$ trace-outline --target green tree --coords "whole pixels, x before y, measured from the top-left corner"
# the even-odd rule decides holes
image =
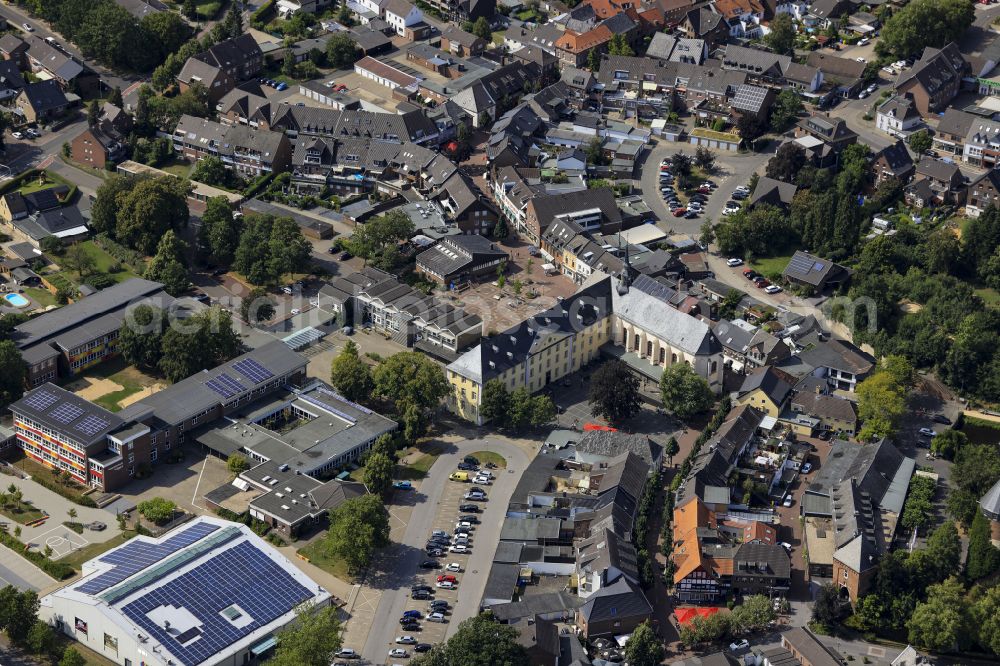
[[[275,305],[266,289],[259,287],[254,287],[246,297],[242,298],[240,308],[240,313],[242,318],[249,323],[253,324],[269,320],[275,316]]]
[[[641,400],[639,392],[639,381],[624,362],[617,360],[611,360],[600,366],[591,377],[588,400],[593,412],[613,423],[619,423],[637,414],[641,408]]]
[[[954,576],[945,581],[927,588],[927,602],[918,603],[907,625],[910,642],[921,647],[936,651],[953,651],[963,646],[971,635],[970,609],[961,582]]]
[[[357,345],[353,341],[348,340],[341,352],[333,360],[331,366],[331,384],[350,401],[365,402],[371,397],[374,384],[370,367],[359,356]]]
[[[234,258],[233,268],[243,275],[252,283],[258,285],[276,285],[284,274],[298,272],[308,265],[311,247],[303,236],[298,226],[289,218],[255,214],[244,217],[244,226]]]
[[[86,660],[74,647],[69,647],[64,651],[63,655],[58,663],[58,666],[86,666]]]
[[[686,363],[677,362],[665,369],[661,377],[660,388],[664,406],[679,418],[685,420],[710,408],[714,400],[713,394],[707,382],[701,377]]]
[[[680,448],[678,442],[675,437],[671,436],[667,442],[665,446],[664,451],[665,455],[667,455],[671,465],[672,465],[673,457],[679,453]]]
[[[15,344],[10,340],[2,340],[0,344],[0,404],[7,405],[21,398],[23,393],[28,371],[27,366]]]
[[[190,28],[177,13],[166,11],[164,12],[150,12],[140,19],[140,29],[153,38],[151,46],[155,45],[157,52],[157,61],[162,62],[168,56],[178,50],[190,36]],[[121,106],[121,99],[119,90],[117,106]]]
[[[446,643],[435,646],[431,651],[412,660],[413,666],[528,666],[531,662],[525,649],[518,641],[518,630],[512,626],[497,623],[489,613],[483,613],[462,622],[455,633]]]
[[[402,242],[410,238],[414,232],[414,226],[412,220],[399,210],[394,210],[381,216],[374,218],[363,225],[356,228],[351,238],[346,241],[345,245],[351,253],[370,261],[392,249],[396,248]]]
[[[740,633],[761,631],[765,629],[775,620],[777,616],[770,598],[759,594],[745,597],[740,605],[735,607],[732,612],[731,622],[735,632]]]
[[[232,454],[228,457],[226,462],[228,471],[235,476],[237,476],[250,469],[250,462],[245,456],[237,452]]]
[[[529,420],[530,424],[535,427],[539,427],[548,424],[554,420],[557,412],[556,407],[552,399],[547,395],[539,395],[533,397],[531,403],[531,410]]]
[[[894,435],[901,419],[906,410],[906,394],[905,387],[898,384],[889,372],[878,372],[859,383],[856,388],[858,415],[864,424],[859,436],[863,441],[873,437],[890,437]]]
[[[156,368],[162,355],[162,336],[168,325],[166,313],[158,308],[149,305],[141,304],[131,309],[124,325],[121,329],[117,345],[119,351],[128,363],[146,369]]]
[[[485,17],[479,17],[473,24],[471,33],[481,38],[488,43],[492,43],[492,32],[489,23]]]
[[[845,616],[849,608],[840,597],[839,589],[834,585],[829,583],[820,587],[815,598],[812,610],[812,620],[828,628],[836,627]]]
[[[182,322],[176,322],[163,334],[159,368],[170,381],[177,382],[203,369],[214,367],[234,357],[242,351],[242,341],[233,328],[231,314],[217,307],[213,307],[188,318]]]
[[[635,54],[633,50],[626,40],[623,34],[620,33],[613,35],[607,46],[609,55],[618,56],[634,56]]]
[[[111,104],[119,108],[124,108],[122,93],[120,86],[115,86],[110,95],[108,101]]]
[[[972,609],[973,625],[978,628],[978,636],[977,641],[982,648],[991,651],[996,655],[1000,655],[1000,586],[992,586],[985,590],[975,603]]]
[[[281,73],[285,76],[290,78],[294,76],[295,68],[295,57],[294,52],[290,46],[285,48],[282,61]]]
[[[126,195],[116,198],[119,207],[116,220],[115,235],[119,242],[143,254],[153,254],[159,241],[169,230],[176,229],[187,224],[189,213],[186,197],[189,186],[187,182],[171,176],[141,180]]]
[[[101,115],[101,107],[99,101],[96,99],[91,99],[87,104],[86,108],[87,110],[87,120],[88,126],[92,127],[96,125]]]
[[[940,433],[935,437],[931,439],[931,450],[936,454],[949,460],[953,460],[957,452],[962,448],[968,444],[968,437],[961,431],[950,429]]]
[[[220,157],[208,156],[199,160],[191,174],[191,179],[208,185],[217,186],[226,186],[231,180],[231,175]]]
[[[1000,478],[1000,455],[994,445],[974,444],[963,447],[956,455],[950,478],[956,487],[952,488],[947,501],[949,513],[965,525],[970,526],[978,509],[979,500]]]
[[[12,586],[6,585],[0,592],[0,627],[6,632],[12,643],[19,645],[25,645],[36,620],[39,604],[37,594],[33,591],[20,592]]]
[[[373,371],[374,395],[394,403],[398,413],[404,413],[407,406],[413,405],[423,416],[437,407],[448,391],[448,385],[440,366],[424,355],[417,352],[400,352],[382,361]]]
[[[587,145],[585,152],[587,164],[597,166],[604,165],[606,162],[603,146],[603,139],[600,137],[594,137]]]
[[[926,130],[920,130],[913,133],[907,139],[910,148],[919,156],[920,156],[927,152],[931,148],[933,141],[928,131]]]
[[[144,276],[148,279],[164,283],[165,291],[174,296],[178,296],[188,289],[190,285],[185,267],[186,259],[187,244],[177,236],[173,229],[169,229],[163,235],[157,244],[156,253],[146,269]]]
[[[596,49],[592,49],[588,52],[587,59],[587,67],[591,72],[595,73],[599,71],[600,67],[601,58]]]
[[[327,60],[330,67],[337,69],[342,69],[351,66],[359,58],[359,49],[349,33],[343,32],[337,32],[327,42],[326,50]]]
[[[800,96],[794,89],[784,89],[777,97],[771,109],[770,124],[772,131],[779,133],[785,131],[796,119],[798,115],[803,109],[803,104]]]
[[[172,501],[159,497],[155,497],[148,500],[141,502],[137,505],[137,509],[140,514],[148,520],[158,524],[162,524],[167,522],[172,519],[177,509],[177,505]]]
[[[702,171],[709,174],[713,172],[715,168],[715,156],[713,152],[705,147],[699,146],[696,151],[694,162]]]
[[[364,483],[370,492],[384,498],[387,497],[392,487],[392,476],[394,469],[394,463],[392,459],[383,453],[373,453],[368,456],[365,466]]]
[[[680,641],[684,644],[689,646],[701,643],[709,643],[721,640],[730,633],[730,616],[722,613],[717,613],[706,618],[696,617],[687,625],[681,628]]]
[[[332,663],[336,653],[342,646],[342,629],[338,614],[338,607],[332,604],[320,607],[310,606],[298,609],[298,616],[295,621],[286,625],[276,636],[278,644],[272,657],[267,662],[273,666],[326,666]]]
[[[105,233],[114,238],[116,233],[117,217],[120,204],[124,198],[138,183],[139,179],[129,176],[120,174],[112,174],[97,188],[95,199],[91,211],[91,227],[95,233]]]
[[[36,619],[30,629],[25,641],[25,645],[30,652],[37,655],[47,655],[52,652],[56,644],[56,636],[52,628],[46,623],[40,620]]]
[[[203,248],[213,260],[224,266],[229,266],[232,262],[240,242],[240,223],[234,215],[229,203],[224,196],[210,198],[206,204],[206,209],[202,216],[202,225],[200,231],[200,241]]]
[[[376,550],[389,545],[389,514],[378,495],[368,494],[347,500],[334,509],[330,511],[330,526],[319,547],[329,555],[343,560],[351,573],[356,575],[369,565]]]
[[[971,0],[914,0],[894,14],[885,22],[875,48],[879,55],[898,58],[906,58],[919,55],[926,46],[941,48],[948,43],[959,39],[972,24],[974,19],[974,6]]]
[[[768,162],[766,168],[766,176],[785,182],[794,182],[797,174],[806,165],[806,156],[804,150],[797,144],[789,142],[781,145],[773,157]]]
[[[1000,550],[991,544],[990,524],[981,511],[976,511],[969,533],[968,556],[967,554],[965,573],[968,581],[976,581],[991,575],[1000,568]]]
[[[792,16],[786,13],[776,14],[769,24],[770,31],[764,38],[765,43],[776,53],[783,55],[792,55],[794,48],[796,36],[796,30]]]
[[[502,240],[507,238],[509,234],[509,230],[506,222],[503,217],[499,217],[495,226],[492,232],[494,238]]]
[[[483,386],[479,413],[484,421],[493,423],[497,427],[507,426],[510,409],[510,395],[502,380],[495,378],[490,380]]]
[[[43,253],[53,256],[57,256],[62,253],[64,248],[62,239],[54,235],[50,235],[42,238],[39,244]]]
[[[624,655],[628,663],[632,666],[658,666],[664,660],[665,654],[664,645],[654,632],[648,620],[634,629],[625,646]]]
[[[244,31],[243,20],[240,3],[233,3],[230,7],[223,22],[223,29],[225,38],[236,38],[242,35]]]

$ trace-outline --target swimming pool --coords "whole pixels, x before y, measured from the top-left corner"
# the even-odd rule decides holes
[[[26,307],[30,305],[30,301],[26,298],[20,294],[14,293],[9,293],[4,296],[4,299],[8,301],[11,305],[15,307],[22,308]]]

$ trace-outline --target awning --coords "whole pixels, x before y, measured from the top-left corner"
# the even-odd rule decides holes
[[[277,646],[276,637],[272,636],[255,645],[250,648],[250,653],[255,656],[260,656]]]

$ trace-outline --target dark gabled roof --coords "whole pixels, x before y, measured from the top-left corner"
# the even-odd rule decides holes
[[[761,390],[775,404],[779,406],[783,404],[792,388],[793,387],[770,366],[766,366],[757,369],[745,377],[738,394],[742,397],[754,391]]]
[[[19,90],[25,87],[25,82],[17,66],[17,61],[13,60],[4,60],[0,62],[0,89],[8,89]]]
[[[782,579],[790,578],[791,566],[789,556],[782,546],[775,544],[751,543],[744,543],[737,549],[734,559],[734,574],[745,574],[762,575]]]
[[[239,67],[251,59],[262,58],[262,51],[254,38],[248,32],[237,37],[224,40],[216,44],[204,52],[193,57],[221,68]]]
[[[12,33],[5,33],[0,39],[0,52],[9,54],[14,52],[17,50],[28,47],[27,46],[26,42],[16,35]]]
[[[610,585],[602,588],[590,596],[579,611],[589,625],[601,622],[623,618],[632,619],[649,617],[652,612],[652,607],[639,587],[632,584],[626,577],[622,577]]]
[[[871,371],[875,364],[875,359],[852,344],[842,340],[831,340],[816,345],[803,351],[799,355],[801,360],[815,368],[826,367],[843,370],[856,374],[865,374]]]
[[[851,422],[857,420],[857,412],[853,402],[842,397],[808,391],[800,390],[791,401],[793,409],[814,417],[822,419],[827,418]]]
[[[831,261],[813,255],[803,251],[796,251],[783,272],[783,276],[818,287],[830,280],[845,276],[849,272],[844,268]]]
[[[883,157],[886,164],[891,171],[897,175],[901,175],[914,168],[914,164],[907,148],[903,141],[897,139],[897,141],[877,152],[873,157],[873,162]]]
[[[904,120],[919,117],[919,112],[916,107],[915,103],[911,94],[904,95],[894,95],[881,104],[877,110],[879,114],[890,115],[899,120]]]
[[[61,50],[56,48],[37,36],[29,36],[28,41],[29,48],[27,53],[30,58],[38,62],[48,71],[61,80],[70,81],[85,71],[85,66],[78,62],[70,55]]]
[[[25,86],[22,93],[37,114],[64,107],[69,103],[61,88],[55,80],[48,80],[29,84]]]
[[[956,175],[960,175],[960,171],[957,165],[953,162],[948,162],[929,156],[924,156],[916,166],[916,173],[922,175],[938,180],[946,182],[950,182]]]
[[[555,217],[570,211],[592,208],[600,208],[606,223],[616,225],[621,223],[621,214],[614,197],[613,191],[607,188],[598,188],[565,194],[558,194],[539,196],[531,200],[531,204],[534,208],[541,229],[546,229]]]
[[[748,206],[754,206],[760,203],[770,204],[776,206],[790,206],[798,187],[792,183],[788,183],[764,176],[759,178],[749,202]]]
[[[932,95],[962,76],[967,64],[956,45],[952,42],[941,49],[926,47],[920,59],[909,69],[901,73],[894,84],[897,89],[912,81],[916,81]]]
[[[978,117],[974,115],[953,107],[949,107],[945,111],[938,124],[937,133],[965,137]]]
[[[805,64],[816,68],[823,72],[825,79],[836,79],[843,83],[856,81],[862,77],[866,66],[865,62],[860,62],[854,59],[838,57],[819,51],[812,51]]]
[[[449,40],[451,42],[455,42],[467,48],[472,48],[478,42],[483,42],[482,38],[465,31],[453,25],[449,24],[441,34],[441,38]]]

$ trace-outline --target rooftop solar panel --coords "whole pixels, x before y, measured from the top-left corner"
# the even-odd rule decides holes
[[[125,580],[135,574],[153,565],[177,551],[196,542],[217,530],[218,526],[205,523],[200,523],[183,530],[158,544],[141,541],[132,541],[100,558],[99,561],[114,565],[112,569],[85,582],[76,589],[87,594],[96,594]]]
[[[233,364],[233,368],[255,383],[260,383],[274,376],[272,372],[253,359],[248,358],[239,361]]]
[[[107,420],[95,415],[89,415],[82,419],[76,426],[77,429],[89,435],[94,435],[108,427],[109,423]]]
[[[27,407],[41,411],[47,409],[53,404],[59,400],[58,396],[43,390],[38,390],[24,399],[23,402]]]
[[[84,414],[84,410],[80,407],[74,404],[64,402],[53,409],[50,414],[52,418],[61,423],[67,424]]]
[[[285,570],[251,543],[245,541],[220,553],[180,576],[150,591],[122,608],[123,613],[162,644],[186,666],[202,663],[234,643],[292,610],[313,596],[310,591]],[[189,627],[184,633],[172,633],[148,617],[149,613],[163,606],[183,607],[197,619],[200,636],[192,638]],[[252,621],[242,626],[235,626],[222,612],[234,604],[238,605]]]
[[[216,380],[213,379],[206,382],[205,386],[225,398],[233,397],[234,393],[231,388],[223,385]]]

